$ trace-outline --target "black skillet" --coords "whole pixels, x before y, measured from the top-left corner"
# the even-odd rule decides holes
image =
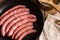
[[[36,39],[40,34],[43,28],[43,23],[44,25],[43,21],[43,17],[42,13],[37,4],[36,4],[30,0],[5,0],[1,5],[0,3],[0,8],[1,12],[0,10],[0,16],[6,11],[17,5],[26,5],[27,7],[28,8],[29,8],[31,13],[35,15],[36,15],[37,19],[37,20],[34,24],[34,29],[38,30],[36,31],[38,32],[34,33],[28,35],[23,38],[23,40],[36,40]],[[12,40],[11,37],[6,37],[8,36],[2,37],[1,35],[1,31],[0,34],[0,40]]]

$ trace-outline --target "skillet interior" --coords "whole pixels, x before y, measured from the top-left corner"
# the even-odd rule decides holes
[[[28,8],[29,8],[31,13],[35,15],[36,15],[37,19],[37,20],[34,24],[34,29],[38,30],[37,31],[37,33],[33,33],[28,35],[24,38],[22,39],[25,40],[36,40],[36,39],[40,34],[43,28],[43,23],[44,25],[43,21],[43,17],[42,13],[39,8],[37,4],[36,4],[30,0],[12,0],[14,1],[10,0],[7,0],[6,3],[7,4],[4,3],[5,6],[6,4],[9,5],[5,7],[2,11],[0,15],[2,15],[4,12],[17,5],[26,5],[27,7]],[[2,37],[0,33],[0,40],[11,40],[11,37],[6,37],[8,36]]]

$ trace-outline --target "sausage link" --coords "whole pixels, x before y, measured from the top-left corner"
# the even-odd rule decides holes
[[[8,13],[12,11],[18,9],[16,8],[27,7],[23,5],[18,5],[16,6],[15,6],[4,13],[0,18],[0,19]]]
[[[34,30],[30,29],[32,30],[28,30],[23,33],[24,34],[19,35],[18,39],[16,40],[21,40],[27,35],[38,31]]]
[[[27,12],[23,12],[25,13],[21,13],[22,15],[16,18],[9,23],[7,25],[6,30],[6,34],[8,32],[12,25],[13,25],[19,21],[24,19],[27,18],[27,14],[28,16]]]
[[[29,22],[35,22],[37,20],[35,15],[31,14],[29,14],[28,17],[30,19],[27,19],[31,21]]]
[[[25,14],[28,14],[28,12],[23,12],[25,13],[20,13],[22,14],[18,13],[14,15],[8,19],[3,23],[2,27],[1,31],[2,29],[2,35],[5,36],[5,29],[6,27],[9,23],[11,21],[16,18],[16,17],[21,16]],[[8,27],[9,27],[9,26],[8,25]]]
[[[15,23],[9,31],[9,35],[8,36],[12,35],[15,29],[19,26],[24,24],[25,23],[30,22],[34,22],[35,20],[36,19],[27,20],[29,19],[25,19],[21,21],[18,21],[16,24]]]
[[[16,28],[19,26],[24,24],[28,22],[28,21],[29,20],[25,19],[21,21],[19,21],[11,27],[8,33],[8,36],[11,36]]]
[[[36,16],[32,14],[28,15],[29,18],[36,19]]]
[[[0,21],[0,25],[2,25],[4,21],[10,17],[11,16],[17,13],[21,13],[21,12],[25,11],[29,11],[29,9],[25,8],[19,8],[21,9],[16,9],[14,14],[14,11],[12,11],[12,12],[7,14],[4,16],[3,17]],[[18,12],[18,11],[19,11],[20,12]]]
[[[19,26],[25,23],[30,22],[34,22],[35,20],[36,19],[31,19],[27,20],[29,19],[24,19],[24,20],[19,22],[19,21],[14,25],[12,27],[9,31],[9,33],[12,33],[8,35],[12,35],[13,31]],[[13,29],[13,30],[12,31],[12,29]]]
[[[8,24],[6,28],[6,34],[8,32],[12,25],[23,19],[30,17],[31,17],[32,21],[36,20],[35,21],[37,20],[33,19],[34,17],[35,19],[35,17],[29,14],[28,15],[24,15],[15,19],[9,23]]]
[[[29,30],[33,28],[33,26],[31,25],[29,26],[28,26],[20,30],[16,33],[14,37],[15,37],[16,40],[19,36],[20,35],[27,30]]]
[[[37,20],[35,19],[28,19],[29,22],[35,22]]]
[[[15,34],[20,30],[27,26],[33,25],[33,23],[26,23],[22,25],[17,28],[14,32],[12,36],[12,40],[13,39]]]

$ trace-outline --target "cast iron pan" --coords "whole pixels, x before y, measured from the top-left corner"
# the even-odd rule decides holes
[[[8,0],[6,1],[0,5],[0,11],[1,9],[0,16],[6,11],[17,5],[26,5],[28,9],[29,7],[30,11],[30,12],[34,14],[35,16],[36,14],[37,20],[34,24],[34,29],[38,30],[36,31],[38,32],[30,34],[23,38],[23,40],[36,40],[36,39],[40,34],[43,28],[43,23],[44,25],[43,21],[43,17],[42,13],[39,8],[37,4],[36,4],[30,0]],[[6,37],[8,36],[2,37],[1,35],[1,31],[0,34],[0,40],[12,40],[11,37]],[[2,4],[3,4],[3,5],[2,6]],[[2,25],[1,24],[1,26],[2,26]]]

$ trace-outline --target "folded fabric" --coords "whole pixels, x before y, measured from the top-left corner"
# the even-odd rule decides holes
[[[39,40],[60,40],[60,13],[57,12],[57,13],[53,15],[49,14],[48,15],[48,16],[44,24],[44,27],[41,34],[39,38]]]

